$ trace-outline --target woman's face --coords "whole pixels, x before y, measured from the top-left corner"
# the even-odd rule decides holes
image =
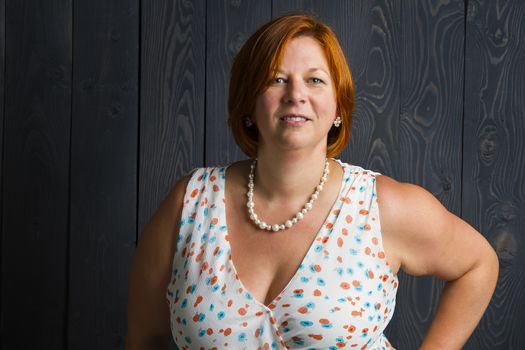
[[[265,92],[258,96],[256,100],[254,120],[259,132],[259,149],[284,150],[326,150],[327,136],[337,114],[337,107],[335,90],[330,72],[323,50],[317,41],[311,37],[303,36],[291,40],[285,49],[283,58],[277,74]]]

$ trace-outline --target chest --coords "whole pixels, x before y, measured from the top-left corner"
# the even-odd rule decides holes
[[[335,201],[335,198],[331,204],[329,200],[323,200],[301,221],[289,229],[277,232],[264,231],[257,228],[249,219],[246,208],[245,203],[235,200],[226,201],[226,219],[228,223],[228,231],[232,262],[235,267],[239,278],[245,287],[256,299],[265,305],[269,305],[286,287],[293,278],[303,260],[314,244],[322,227],[327,224],[326,220]]]

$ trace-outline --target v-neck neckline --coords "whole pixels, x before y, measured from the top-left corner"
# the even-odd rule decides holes
[[[312,242],[308,248],[299,265],[291,278],[282,290],[272,299],[268,305],[254,297],[252,292],[246,288],[239,275],[232,256],[232,248],[230,242],[226,238],[225,243],[229,251],[229,261],[236,280],[240,287],[250,295],[252,300],[258,305],[264,309],[270,311],[274,308],[282,297],[291,287],[304,267],[307,259],[311,254],[312,250],[322,235],[327,229],[327,224],[329,224],[334,211],[344,204],[340,199],[347,183],[346,178],[349,173],[348,166],[339,160],[334,158],[330,158],[338,163],[343,168],[343,174],[338,194],[328,213],[316,235]],[[225,194],[226,184],[226,171],[229,166],[230,165],[223,167],[222,186],[220,186],[220,195],[223,199],[223,209],[225,231],[229,233],[226,211],[226,198]],[[340,216],[336,215],[335,220]]]

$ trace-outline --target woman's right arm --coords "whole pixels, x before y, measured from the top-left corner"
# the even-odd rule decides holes
[[[168,348],[171,338],[169,311],[165,296],[166,289],[170,281],[173,256],[177,241],[185,191],[191,175],[186,175],[179,180],[162,202],[159,208],[146,225],[140,237],[134,254],[129,276],[128,315],[128,333],[126,339],[126,350],[161,349]]]

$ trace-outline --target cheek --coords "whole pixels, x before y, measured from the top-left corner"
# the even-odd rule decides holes
[[[256,118],[273,113],[278,107],[280,99],[278,95],[267,91],[263,94],[258,97],[256,101],[255,112],[255,116]]]

